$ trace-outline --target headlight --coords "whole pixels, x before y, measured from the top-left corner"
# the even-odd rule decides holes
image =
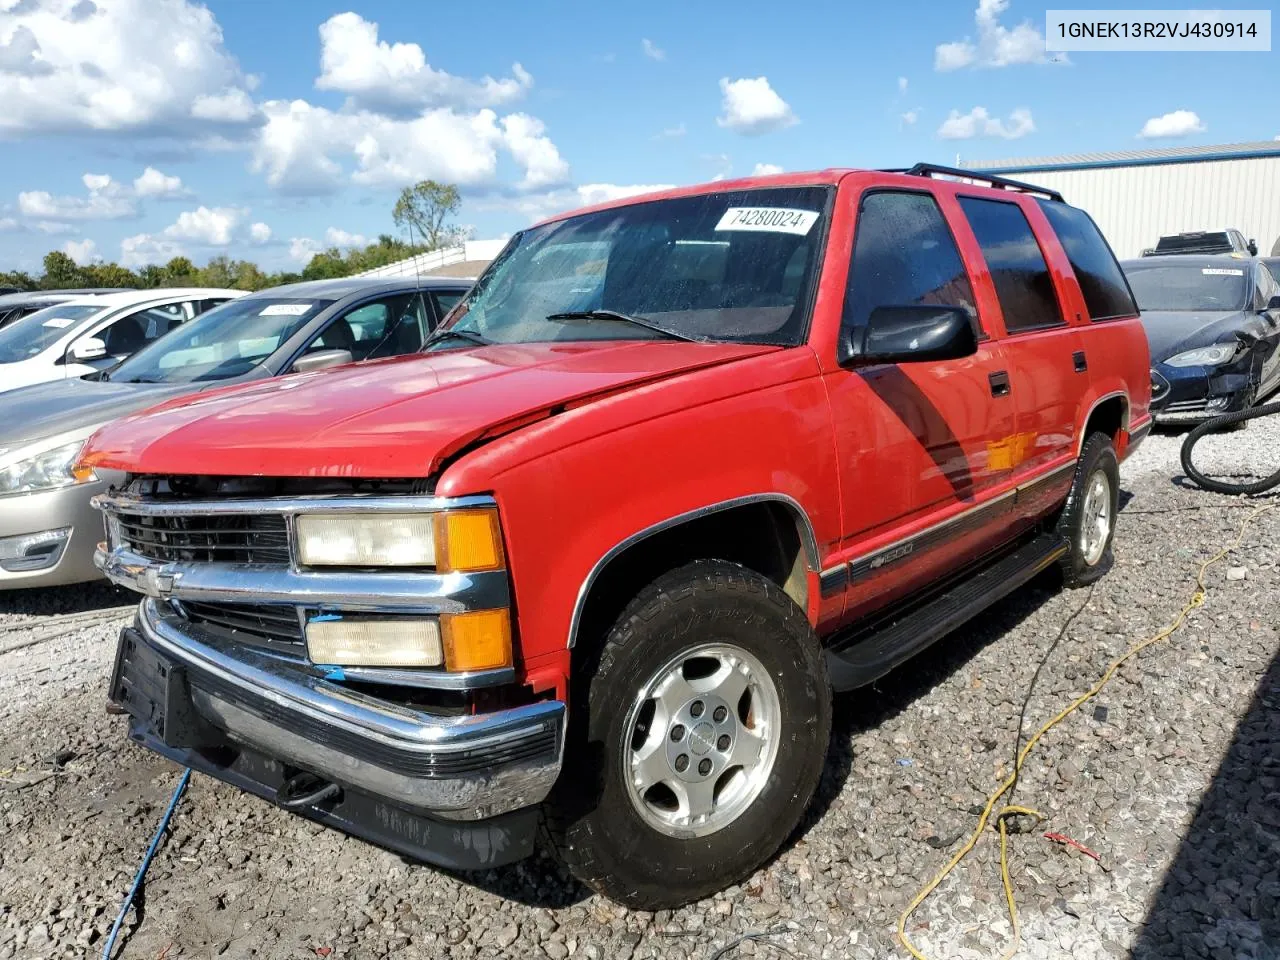
[[[301,514],[295,520],[298,561],[305,566],[368,567],[433,567],[441,571],[480,571],[500,569],[504,563],[497,513],[492,509],[463,509],[430,513],[378,514]]]
[[[1209,366],[1217,366],[1228,362],[1237,356],[1241,347],[1240,342],[1229,342],[1191,350],[1176,355],[1163,362],[1174,367]]]
[[[0,462],[0,496],[46,490],[90,482],[97,479],[91,469],[77,467],[77,460],[86,440],[81,439],[38,452],[21,459],[13,459],[13,454],[21,454],[22,450],[12,452],[7,462]]]

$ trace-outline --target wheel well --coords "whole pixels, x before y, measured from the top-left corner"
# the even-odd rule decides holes
[[[1082,445],[1092,433],[1099,432],[1110,437],[1119,451],[1121,443],[1121,433],[1127,424],[1127,400],[1122,396],[1114,396],[1101,401],[1092,409],[1080,440]]]
[[[600,636],[608,629],[639,590],[665,572],[695,560],[718,559],[741,564],[778,584],[802,610],[806,610],[808,598],[807,559],[800,525],[803,521],[787,505],[772,500],[736,506],[692,519],[643,538],[612,558],[593,580],[577,625],[576,640]]]

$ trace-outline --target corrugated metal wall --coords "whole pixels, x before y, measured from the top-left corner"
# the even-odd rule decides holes
[[[1143,249],[1153,247],[1160,236],[1187,231],[1237,228],[1248,238],[1255,238],[1261,255],[1269,255],[1280,240],[1280,156],[1202,162],[1038,172],[998,171],[1002,175],[1058,190],[1068,202],[1091,213],[1120,258],[1138,257]]]

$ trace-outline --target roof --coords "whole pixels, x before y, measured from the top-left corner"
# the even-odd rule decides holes
[[[1243,257],[1228,253],[1220,254],[1181,254],[1155,255],[1121,260],[1122,267],[1137,266],[1169,266],[1174,265],[1201,268],[1226,267],[1236,266],[1242,268],[1263,258]]]
[[[29,291],[0,295],[0,307],[20,305],[36,302],[56,303],[80,297],[82,294],[70,294],[57,291]]]
[[[1005,172],[1043,172],[1136,166],[1160,165],[1265,158],[1280,158],[1280,141],[1256,141],[1236,144],[1162,148],[1018,158],[987,161],[968,161],[961,164],[963,168],[990,173]]]
[[[397,277],[383,278],[359,277],[355,276],[293,283],[264,289],[248,295],[255,298],[276,297],[320,297],[328,299],[339,299],[356,294],[386,291],[390,292],[417,288],[430,290],[444,288],[455,289],[466,284],[454,278],[423,276],[419,278],[410,275]]]

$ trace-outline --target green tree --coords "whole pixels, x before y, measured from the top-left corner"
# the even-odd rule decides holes
[[[400,227],[409,231],[411,241],[419,242],[428,251],[454,245],[464,237],[464,230],[447,222],[459,210],[461,198],[458,189],[454,185],[440,183],[433,180],[425,180],[403,189],[393,209],[393,221]]]
[[[148,264],[138,269],[137,272],[141,286],[147,289],[160,287],[164,285],[166,278],[165,268],[154,264]]]
[[[195,284],[196,274],[196,269],[191,260],[185,257],[179,256],[171,259],[164,267],[165,280],[163,286],[189,286]]]
[[[14,271],[0,274],[0,287],[6,286],[15,287],[23,291],[33,291],[39,289],[39,282],[24,271]]]
[[[335,278],[348,276],[351,272],[350,266],[336,247],[334,247],[314,255],[302,272],[302,279],[307,280],[315,280]]]
[[[95,263],[82,268],[86,286],[93,287],[139,287],[143,284],[137,274],[130,270],[115,263]]]
[[[44,274],[40,285],[45,289],[59,289],[79,287],[86,285],[83,272],[70,256],[60,251],[51,251],[43,258]]]

